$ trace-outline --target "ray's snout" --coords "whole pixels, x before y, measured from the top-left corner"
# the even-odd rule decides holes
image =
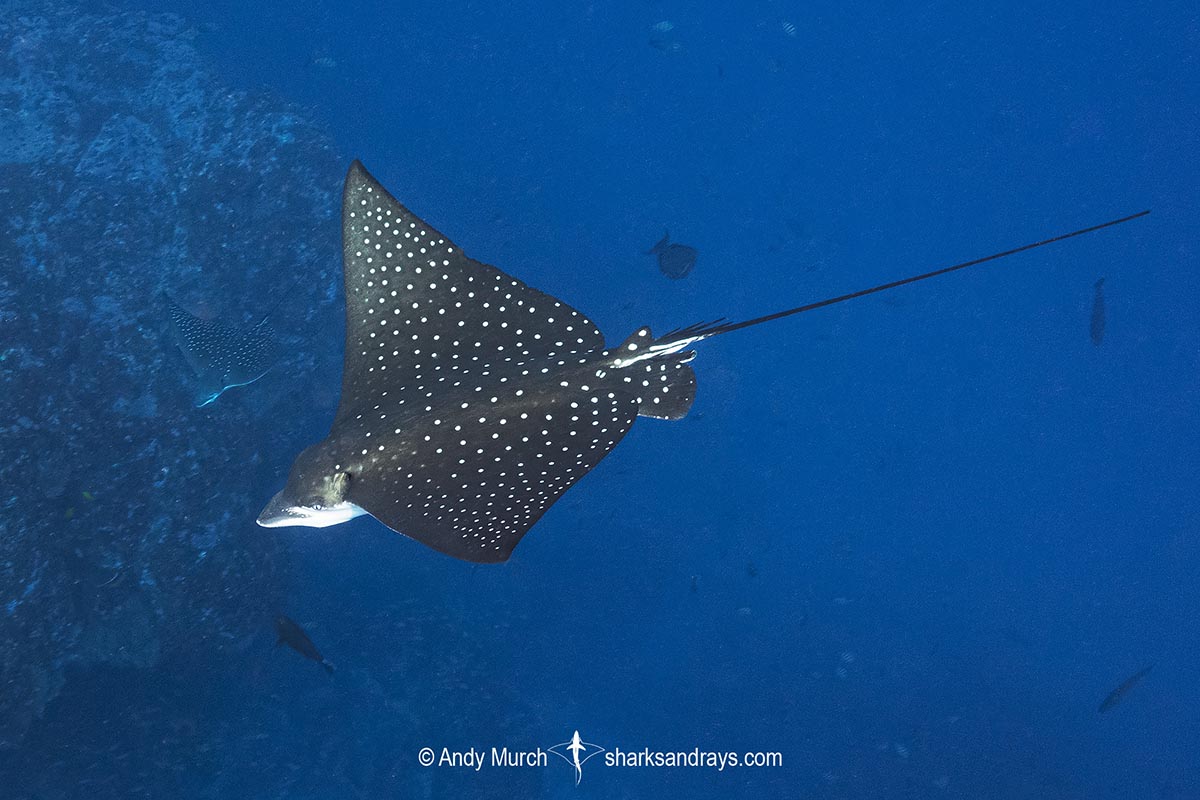
[[[294,513],[288,508],[292,505],[285,497],[285,492],[281,491],[275,494],[257,517],[257,525],[270,528],[304,524],[302,516]]]
[[[325,527],[341,523],[366,513],[347,498],[351,478],[349,472],[324,469],[322,464],[334,458],[321,443],[306,449],[297,457],[283,489],[274,496],[258,516],[257,521],[260,526],[272,528],[293,526]]]
[[[323,528],[343,523],[366,513],[362,508],[340,497],[334,500],[312,498],[306,501],[297,500],[294,492],[290,491],[290,486],[276,494],[258,516],[257,522],[260,526],[270,528],[297,526]]]

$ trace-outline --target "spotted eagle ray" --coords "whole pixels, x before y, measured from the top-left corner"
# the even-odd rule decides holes
[[[329,435],[296,457],[286,483],[257,518],[263,527],[334,525],[364,514],[438,551],[472,562],[505,562],[522,537],[558,498],[590,471],[621,441],[638,416],[675,420],[687,415],[696,393],[692,345],[718,335],[941,275],[1128,221],[1147,211],[942,269],[741,322],[715,321],[693,325],[656,337],[644,326],[610,349],[594,323],[569,306],[494,267],[469,258],[452,241],[402,206],[356,160],[347,172],[342,201],[342,220],[346,331],[341,400]]]
[[[167,295],[173,335],[196,377],[192,400],[196,407],[203,407],[213,402],[227,389],[247,385],[261,378],[272,366],[278,354],[276,341],[266,324],[270,314],[265,315],[258,324],[248,330],[239,329],[217,320],[207,320],[194,316]]]

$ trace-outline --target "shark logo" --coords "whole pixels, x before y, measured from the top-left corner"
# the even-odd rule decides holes
[[[554,753],[572,765],[575,771],[575,786],[579,785],[582,775],[582,765],[592,757],[605,751],[605,748],[582,740],[577,729],[570,740],[551,747],[549,751]]]

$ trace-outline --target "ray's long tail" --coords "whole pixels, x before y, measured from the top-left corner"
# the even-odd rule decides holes
[[[778,312],[739,322],[730,322],[723,319],[691,325],[658,337],[651,349],[660,353],[677,352],[700,340],[768,322],[921,281],[1023,252],[1127,222],[1148,215],[1151,211],[1146,210],[1123,217],[1046,239],[925,273]]]

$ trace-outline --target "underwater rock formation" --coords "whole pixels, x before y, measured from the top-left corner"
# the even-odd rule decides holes
[[[68,666],[149,667],[182,648],[227,646],[261,624],[255,614],[276,589],[276,544],[254,527],[254,513],[278,478],[278,465],[264,465],[260,451],[291,390],[307,385],[319,356],[304,349],[315,327],[339,324],[334,300],[339,272],[336,208],[342,168],[323,133],[277,100],[230,91],[205,70],[186,25],[170,15],[99,14],[67,4],[16,2],[0,6],[0,305],[0,686],[0,748],[13,745],[61,689]],[[192,408],[186,368],[166,331],[166,310],[154,302],[160,290],[207,290],[209,299],[252,319],[257,298],[287,296],[294,328],[279,330],[288,355],[282,374],[207,410]],[[286,454],[307,441],[298,441],[270,443]]]

